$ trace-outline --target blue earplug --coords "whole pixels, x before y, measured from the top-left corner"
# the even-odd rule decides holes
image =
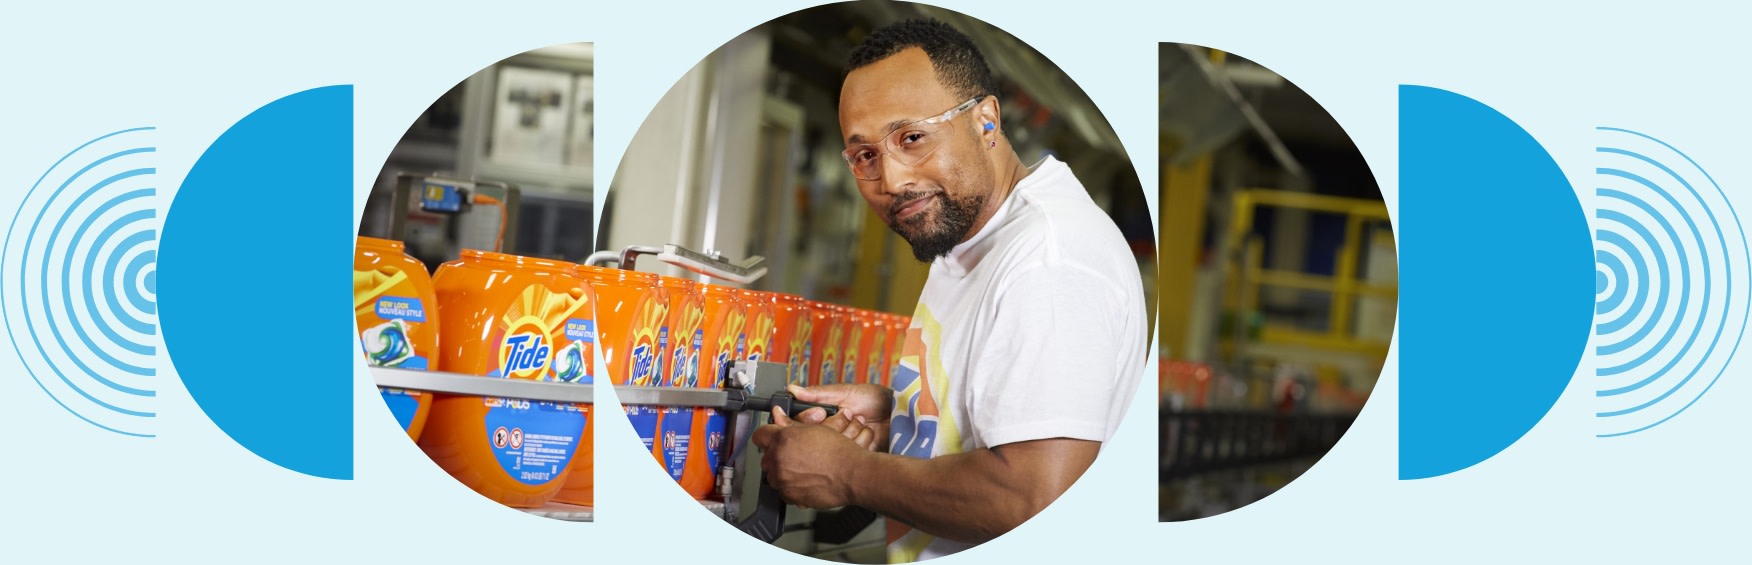
[[[984,131],[992,131],[995,127],[995,123],[989,122],[984,122],[983,127],[984,125]]]

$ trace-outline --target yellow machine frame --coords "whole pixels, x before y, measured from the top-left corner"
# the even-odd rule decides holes
[[[1225,266],[1227,279],[1233,282],[1235,302],[1230,304],[1235,312],[1245,313],[1255,311],[1264,287],[1292,288],[1332,293],[1328,328],[1318,332],[1265,325],[1260,328],[1259,342],[1310,347],[1385,358],[1388,343],[1360,340],[1350,329],[1353,307],[1359,295],[1397,299],[1398,285],[1369,285],[1357,276],[1365,223],[1390,220],[1385,202],[1271,189],[1245,189],[1234,194]],[[1334,276],[1263,268],[1263,241],[1250,236],[1257,208],[1266,206],[1343,215],[1346,223],[1344,240],[1339,249]],[[1235,272],[1238,257],[1240,273]]]

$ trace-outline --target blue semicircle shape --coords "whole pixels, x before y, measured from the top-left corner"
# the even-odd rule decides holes
[[[353,99],[351,85],[311,89],[272,102],[237,122],[208,148],[188,173],[165,216],[156,269],[159,315],[164,345],[184,386],[207,416],[237,443],[266,460],[296,472],[331,479],[353,478],[350,333],[348,272],[352,245]]]
[[[1436,477],[1464,469],[1490,458],[1518,440],[1549,411],[1576,372],[1591,331],[1595,302],[1593,286],[1595,255],[1586,216],[1571,184],[1546,150],[1515,122],[1484,104],[1455,93],[1428,87],[1400,86],[1400,187],[1401,259],[1399,478],[1405,480]]]

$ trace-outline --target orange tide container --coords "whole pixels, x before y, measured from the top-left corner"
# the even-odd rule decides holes
[[[789,384],[807,385],[804,356],[813,326],[813,319],[810,314],[807,301],[800,296],[779,293],[775,293],[775,317],[772,353],[769,357],[769,361],[787,363]]]
[[[705,298],[700,284],[688,279],[661,276],[661,284],[669,297],[669,344],[667,374],[658,386],[687,387],[697,386],[699,366],[699,357],[704,346],[704,310]]]
[[[698,380],[699,360],[704,343],[705,299],[700,283],[680,278],[662,277],[661,284],[668,296],[669,314],[667,320],[669,341],[667,375],[653,385],[664,386],[689,386]],[[682,407],[654,407],[657,412],[657,435],[655,456],[674,481],[681,481],[687,463],[689,454],[689,440],[693,435],[694,409]]]
[[[869,348],[873,343],[871,339],[874,328],[872,321],[874,313],[870,311],[851,307],[842,307],[845,314],[846,335],[842,355],[842,370],[840,383],[860,383],[865,382],[866,363],[869,358]]]
[[[910,322],[909,317],[892,314],[883,314],[886,321],[886,338],[887,344],[878,383],[884,386],[892,387],[893,376],[899,361],[905,342],[905,338]]]
[[[669,303],[657,275],[650,273],[580,265],[576,268],[590,283],[599,298],[597,312],[602,349],[612,383],[616,386],[654,386],[662,381],[663,354],[669,343],[667,322]],[[624,408],[636,432],[654,458],[658,458],[655,442],[659,410],[653,407],[629,406]]]
[[[746,333],[747,339],[747,346],[743,359],[756,362],[764,360],[770,361],[774,347],[776,316],[776,306],[773,294],[764,291],[742,290],[740,294],[747,311]]]
[[[747,324],[748,308],[739,289],[703,283],[705,302],[704,342],[696,387],[720,389],[724,387],[724,371],[733,361],[745,358],[748,350]],[[687,455],[679,482],[684,490],[697,499],[703,499],[712,492],[721,457],[727,418],[721,410],[697,408],[692,411],[691,431],[687,438],[678,438],[678,444],[685,440]]]
[[[665,342],[662,318],[667,314],[667,303],[654,275],[640,272],[575,265],[574,270],[597,295],[595,313],[597,317],[596,336],[609,370],[610,382],[618,386],[634,380],[650,382],[661,369],[661,344]],[[554,500],[560,502],[593,507],[594,482],[593,467],[589,473],[579,472],[570,476]],[[631,419],[635,412],[652,412],[651,425],[642,429],[635,424],[649,451],[656,412],[644,407],[631,407],[626,409]]]
[[[440,317],[449,322],[440,327],[440,367],[449,372],[503,378],[585,383],[593,381],[591,370],[594,295],[567,263],[474,250],[463,250],[461,259],[441,265],[434,279]],[[467,396],[437,395],[419,444],[430,458],[460,482],[488,498],[513,507],[538,507],[552,499],[571,473],[583,470],[588,477],[593,454],[585,435],[590,405]]]
[[[862,328],[858,319],[860,310],[845,306],[840,306],[843,318],[844,332],[843,344],[840,354],[841,364],[838,382],[843,383],[856,383],[859,352],[858,345],[863,336]]]
[[[435,291],[424,264],[407,254],[402,242],[360,236],[357,240],[353,278],[357,329],[368,365],[375,367],[392,367],[417,370],[438,370],[439,321]],[[418,441],[430,411],[433,396],[426,392],[380,387],[381,396],[398,423],[411,439]]]
[[[880,384],[886,356],[888,315],[883,313],[872,311],[866,311],[864,344],[866,344],[862,349],[862,360],[860,383]]]
[[[806,377],[808,384],[812,386],[838,383],[841,373],[840,356],[843,346],[845,325],[844,321],[843,308],[826,302],[810,301],[809,305],[814,325],[809,347],[804,357],[809,366],[809,373]]]

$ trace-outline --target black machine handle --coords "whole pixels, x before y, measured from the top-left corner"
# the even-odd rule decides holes
[[[763,478],[758,494],[756,507],[752,514],[737,524],[739,530],[764,543],[772,543],[784,533],[787,503],[774,488]],[[789,392],[779,391],[768,397],[753,396],[740,389],[728,389],[725,410],[767,412],[776,407],[783,410],[787,415],[794,416],[800,411],[812,408],[823,408],[830,417],[839,410],[836,406],[797,401]]]
[[[829,405],[798,401],[788,392],[784,391],[776,392],[769,397],[762,397],[750,395],[740,389],[728,389],[724,409],[728,411],[743,411],[770,412],[774,407],[782,409],[787,416],[795,417],[798,412],[812,408],[821,408],[826,411],[826,415],[831,416],[837,413],[838,407]]]
[[[786,503],[775,489],[763,479],[759,491],[756,508],[750,516],[737,524],[738,529],[763,543],[773,543],[783,534],[786,517]]]

